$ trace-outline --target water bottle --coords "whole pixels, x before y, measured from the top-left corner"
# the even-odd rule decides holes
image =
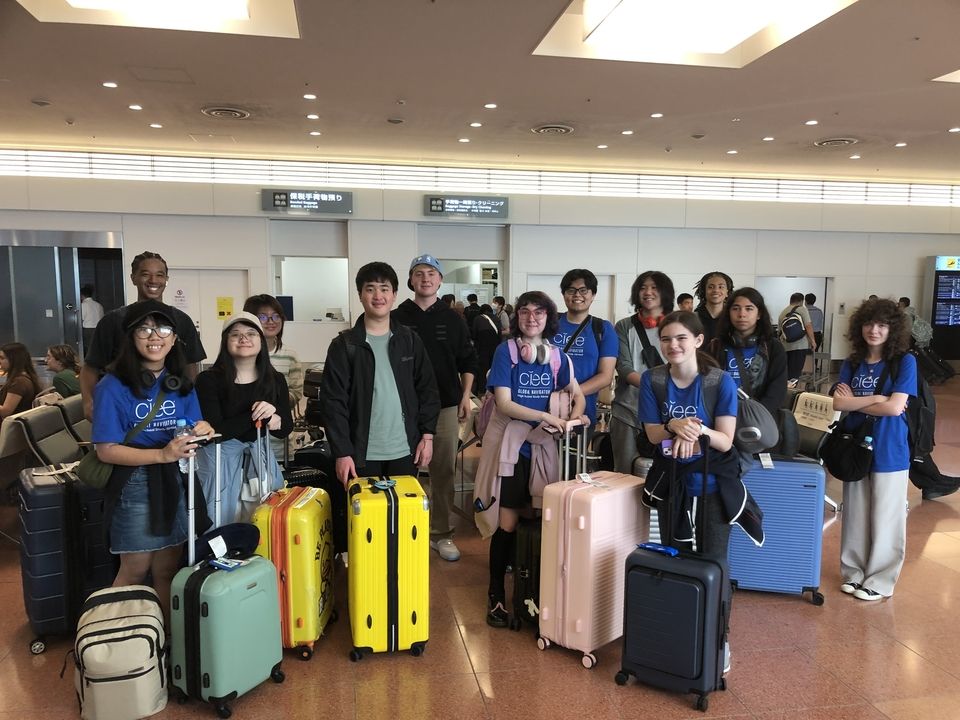
[[[179,418],[176,423],[175,437],[185,436],[189,436],[193,434],[193,428],[187,422],[186,418]],[[180,458],[178,461],[180,471],[185,474],[188,473],[189,467],[189,460],[186,458]]]
[[[872,443],[873,439],[872,436],[866,435],[861,443],[861,447],[868,450],[873,450]]]

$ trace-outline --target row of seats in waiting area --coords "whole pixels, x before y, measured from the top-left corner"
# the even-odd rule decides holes
[[[90,446],[91,424],[84,416],[81,395],[76,395],[61,400],[54,404],[40,406],[8,417],[0,426],[0,458],[9,459],[7,466],[13,468],[74,462],[79,460]],[[16,480],[16,472],[12,478],[3,478],[3,484],[7,485]],[[19,456],[23,462],[15,462]]]

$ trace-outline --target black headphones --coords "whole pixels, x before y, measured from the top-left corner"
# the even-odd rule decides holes
[[[169,393],[174,393],[179,391],[182,385],[182,379],[178,376],[167,373],[163,379],[162,386],[165,391]],[[152,386],[156,380],[154,373],[148,370],[143,370],[141,374],[141,383],[144,388]]]
[[[752,335],[746,338],[741,337],[738,333],[731,333],[731,339],[733,347],[748,348],[756,347],[758,343],[758,339],[756,335]]]

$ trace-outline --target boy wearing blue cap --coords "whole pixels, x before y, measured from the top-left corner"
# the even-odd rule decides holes
[[[415,294],[414,299],[405,301],[392,313],[395,320],[418,334],[433,365],[441,407],[433,443],[433,456],[429,466],[429,481],[424,485],[431,501],[431,545],[445,561],[457,561],[461,554],[453,541],[453,531],[449,517],[453,503],[456,458],[459,438],[459,421],[467,417],[471,409],[471,389],[478,362],[466,323],[462,317],[438,296],[443,275],[440,263],[433,255],[423,254],[411,260],[407,285]]]

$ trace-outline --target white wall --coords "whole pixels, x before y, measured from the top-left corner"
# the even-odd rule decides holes
[[[848,312],[868,294],[911,296],[920,305],[923,258],[933,254],[960,254],[960,208],[936,208],[510,195],[510,224],[476,221],[424,222],[421,192],[356,189],[353,216],[293,219],[259,211],[259,187],[197,183],[94,181],[64,178],[0,178],[0,229],[122,231],[125,263],[145,248],[162,253],[175,276],[177,269],[241,269],[247,272],[250,292],[274,292],[270,256],[276,254],[349,257],[350,319],[361,311],[352,282],[358,267],[371,260],[384,260],[396,268],[400,282],[398,303],[411,295],[405,284],[410,259],[422,252],[461,259],[502,261],[501,293],[510,299],[527,286],[527,274],[560,275],[572,267],[588,267],[598,275],[611,275],[614,316],[629,314],[628,294],[636,274],[647,269],[660,269],[672,277],[677,293],[688,291],[704,272],[717,269],[729,273],[737,284],[753,283],[758,276],[800,275],[835,278],[827,314],[835,313],[843,302]],[[295,323],[285,332],[285,339],[308,361],[322,361],[328,343],[345,324]],[[846,353],[842,322],[833,328],[833,355]]]

